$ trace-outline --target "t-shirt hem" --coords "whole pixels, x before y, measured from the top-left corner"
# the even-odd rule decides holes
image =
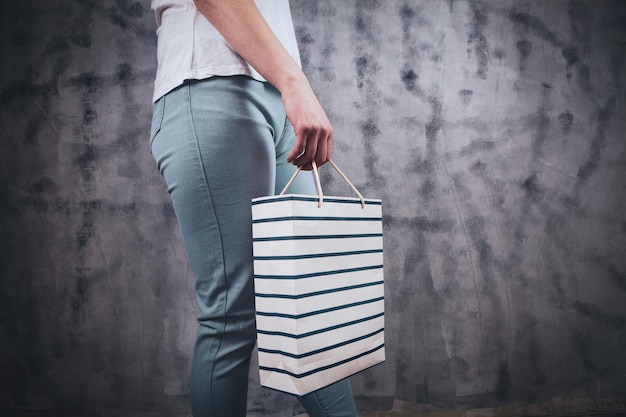
[[[193,70],[188,72],[183,76],[168,81],[158,80],[155,83],[155,87],[153,95],[153,103],[157,101],[166,94],[180,86],[187,80],[201,80],[219,76],[226,76],[245,75],[262,82],[268,81],[252,68],[247,69],[238,67],[222,67],[224,68]]]

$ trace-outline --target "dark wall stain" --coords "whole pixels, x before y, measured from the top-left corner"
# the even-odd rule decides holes
[[[310,62],[310,56],[311,54],[310,49],[311,45],[315,43],[313,36],[304,28],[298,27],[296,30],[296,34],[298,41],[301,62],[303,69],[309,69],[311,65]]]
[[[415,19],[417,15],[416,11],[412,8],[405,4],[399,10],[400,17],[401,15],[403,40],[406,41],[410,41],[411,39],[415,23]]]
[[[565,134],[569,133],[574,122],[574,115],[568,110],[565,111],[558,116],[558,119],[561,124],[563,131]]]
[[[538,18],[516,8],[511,8],[507,13],[509,18],[514,24],[531,30],[531,32],[555,47],[559,48],[566,64],[566,76],[569,81],[572,77],[572,68],[575,68],[577,76],[577,83],[584,92],[590,92],[591,90],[589,67],[581,55],[580,48],[586,51],[589,50],[588,41],[589,37],[588,33],[582,37],[581,28],[589,25],[591,17],[590,14],[584,12],[586,5],[582,7],[573,5],[569,11],[571,33],[573,33],[573,42],[568,42],[562,39],[547,26]]]
[[[611,96],[607,101],[603,107],[599,109],[597,117],[597,132],[590,145],[589,154],[588,158],[578,170],[577,176],[581,182],[586,181],[598,168],[607,137],[606,132],[608,128],[608,125],[614,114],[617,104],[617,100],[615,96]]]
[[[523,183],[522,182],[522,187],[527,194],[532,197],[537,195],[541,193],[541,191],[538,185],[538,181],[537,177],[534,173],[533,175],[525,179]]]
[[[531,154],[533,161],[536,161],[542,154],[545,143],[548,138],[548,132],[551,121],[548,113],[551,105],[551,100],[552,90],[548,87],[544,87],[542,90],[542,102],[537,112],[536,117],[533,121],[536,127],[535,134],[533,135],[532,150]]]
[[[405,59],[400,75],[402,82],[407,90],[416,97],[424,98],[425,94],[419,85],[419,77],[418,72],[414,68],[419,61],[420,57],[416,45],[418,41],[416,30],[420,26],[418,12],[407,4],[405,2],[398,12],[400,16],[402,24],[402,37],[403,55]]]
[[[399,230],[406,229],[420,231],[430,233],[441,233],[450,232],[454,226],[454,222],[450,220],[437,220],[419,216],[411,218],[399,218],[387,215],[383,215],[383,219],[384,225],[394,228],[399,228]]]
[[[377,166],[378,154],[377,146],[378,142],[377,140],[381,133],[377,125],[376,120],[370,119],[361,124],[361,129],[364,141],[365,149],[365,166],[368,171],[368,187],[379,188],[384,186],[386,180],[378,172]]]
[[[463,89],[458,92],[461,97],[463,104],[467,106],[471,103],[474,94],[473,90],[469,89]]]
[[[136,82],[136,78],[131,64],[127,63],[122,63],[116,66],[116,71],[115,84],[121,88],[123,93],[127,93],[132,84]]]
[[[562,54],[565,59],[567,66],[567,78],[570,79],[571,77],[571,67],[578,63],[579,59],[578,52],[576,48],[571,46],[567,46],[562,48]]]
[[[619,268],[610,262],[603,261],[601,265],[606,265],[607,272],[611,278],[611,281],[615,287],[623,291],[626,291],[626,272],[619,270]]]
[[[588,335],[575,334],[572,338],[573,339],[573,343],[581,359],[582,364],[585,366],[586,370],[593,374],[598,370],[594,364],[593,355],[593,348],[590,336]]]
[[[418,97],[424,97],[424,93],[422,89],[421,89],[418,84],[419,77],[413,69],[408,68],[401,71],[400,77],[407,91],[414,95]]]
[[[580,314],[600,324],[613,328],[620,329],[626,326],[626,317],[619,314],[613,314],[605,312],[598,306],[594,304],[585,302],[576,301],[572,303],[573,309]]]
[[[473,0],[469,0],[469,15],[471,28],[468,39],[468,48],[472,46],[477,60],[477,65],[476,76],[482,79],[486,79],[488,71],[489,61],[489,43],[485,33],[489,20],[486,10],[481,1]]]
[[[76,232],[77,243],[79,250],[85,250],[89,241],[94,237],[94,218],[97,212],[101,210],[101,201],[97,200],[83,202],[81,205],[82,217],[78,230]]]
[[[79,89],[83,89],[85,94],[94,94],[98,92],[99,86],[103,84],[103,79],[99,76],[92,72],[81,74],[77,76],[69,78],[68,83],[71,86]]]
[[[589,68],[585,63],[585,59],[579,59],[579,54],[585,56],[591,51],[590,41],[591,37],[592,29],[591,29],[594,18],[593,12],[587,4],[581,1],[570,1],[568,5],[568,12],[570,24],[570,36],[573,43],[578,46],[578,50],[573,51],[575,62],[572,62],[566,57],[568,64],[568,79],[570,76],[570,70],[572,65],[576,64],[579,85],[583,91],[587,92],[591,91]]]
[[[511,385],[511,376],[508,367],[506,363],[502,363],[498,369],[498,380],[495,391],[496,397],[499,402],[505,402],[508,398],[510,393]]]
[[[126,15],[123,11],[116,7],[110,7],[105,9],[104,9],[102,13],[102,17],[109,22],[115,25],[120,27],[122,29],[128,29],[131,25],[131,24],[126,17]]]
[[[79,147],[83,148],[83,152],[75,157],[73,162],[78,171],[82,177],[86,182],[90,182],[93,178],[93,173],[96,168],[95,164],[99,158],[98,152],[98,148],[94,145],[88,143]]]
[[[361,41],[373,46],[379,45],[379,40],[376,34],[372,21],[372,13],[376,11],[380,4],[378,0],[356,0],[355,7],[355,12],[354,29],[359,35]]]
[[[132,18],[141,18],[144,13],[144,8],[143,3],[138,1],[126,0],[117,0],[118,8],[128,16]]]
[[[420,177],[420,185],[418,191],[418,198],[422,201],[431,201],[437,186],[437,176],[433,165],[437,158],[437,142],[439,133],[443,126],[443,105],[442,98],[436,89],[429,93],[420,85],[419,68],[423,65],[420,51],[428,52],[431,61],[438,63],[437,53],[429,52],[430,47],[417,48],[415,43],[419,44],[422,31],[427,30],[426,24],[427,20],[422,14],[421,10],[405,2],[398,11],[402,24],[402,49],[404,61],[400,73],[400,79],[405,89],[420,102],[429,106],[431,110],[430,115],[424,126],[424,136],[417,136],[416,140],[420,145],[425,142],[426,151],[425,155],[418,157],[404,168],[407,173],[418,173],[425,174]]]
[[[538,18],[520,10],[514,6],[513,8],[509,9],[507,15],[513,24],[531,29],[534,34],[553,45],[561,48],[565,46],[563,41],[559,40],[556,34],[552,31]]]
[[[398,353],[396,357],[398,373],[396,397],[409,402],[434,404],[438,406],[449,407],[455,404],[454,389],[451,380],[451,369],[450,362],[443,350],[443,340],[440,329],[440,320],[443,301],[435,290],[428,265],[428,255],[426,251],[424,233],[414,232],[411,236],[403,267],[403,286],[401,293],[416,294],[415,300],[405,297],[399,310],[403,312],[400,326],[404,330],[404,343],[398,347]],[[429,366],[416,362],[413,358],[428,358]],[[425,315],[425,311],[438,312],[433,315]]]
[[[83,48],[89,48],[91,45],[91,37],[89,33],[83,32],[78,32],[71,35],[71,42],[76,45]]]
[[[363,89],[369,79],[371,82],[371,77],[373,77],[381,69],[373,55],[363,55],[355,58],[355,63],[357,78],[357,86],[359,89]]]
[[[482,153],[491,150],[496,149],[496,142],[489,140],[474,140],[464,147],[462,148],[461,153],[462,156],[478,153]]]
[[[70,50],[70,44],[64,36],[55,36],[49,41],[44,50],[42,55],[54,55],[58,53],[67,52]]]
[[[516,45],[520,58],[520,70],[524,70],[524,62],[528,57],[530,54],[532,50],[532,42],[527,40],[521,40],[516,43]]]
[[[505,50],[501,48],[495,48],[493,53],[495,58],[499,59],[500,60],[504,59],[506,56],[506,50]]]
[[[531,323],[525,327],[524,330],[523,341],[527,356],[529,360],[528,372],[532,386],[543,386],[548,380],[545,369],[544,362],[545,358],[544,357],[545,353],[541,350],[541,344],[538,339],[539,337],[536,330],[536,323]]]
[[[493,249],[486,236],[484,229],[486,221],[483,217],[474,217],[467,220],[466,224],[473,247],[477,253],[478,267],[480,274],[480,278],[483,284],[478,286],[479,296],[481,300],[482,312],[482,320],[487,321],[490,330],[488,334],[481,335],[485,344],[485,348],[484,352],[490,356],[500,358],[504,360],[507,350],[507,342],[504,337],[505,332],[504,313],[505,310],[500,296],[496,290],[496,278],[499,261],[494,254]]]
[[[354,62],[356,75],[357,87],[360,92],[365,109],[360,126],[365,151],[363,164],[368,173],[367,187],[378,188],[385,184],[385,179],[379,174],[378,159],[380,130],[378,124],[378,107],[380,103],[381,92],[377,85],[377,78],[380,72],[380,66],[376,57],[379,43],[376,34],[377,25],[373,18],[374,13],[380,5],[378,1],[370,0],[357,0],[355,7],[355,14],[354,27],[356,34],[354,47],[355,57]]]

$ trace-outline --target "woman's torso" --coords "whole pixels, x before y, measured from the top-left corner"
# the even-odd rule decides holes
[[[202,79],[214,76],[247,75],[261,81],[266,81],[260,74],[235,52],[221,35],[197,9],[193,0],[151,0],[151,7],[155,13],[157,24],[157,58],[158,64],[153,97],[154,101],[181,84],[187,79]],[[256,5],[271,28],[285,47],[299,64],[300,60],[290,12],[288,0],[255,0]]]

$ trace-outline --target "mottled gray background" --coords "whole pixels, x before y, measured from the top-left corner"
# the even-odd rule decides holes
[[[388,362],[352,379],[362,410],[453,410],[488,407],[561,411],[623,407],[626,393],[626,92],[626,1],[470,0],[295,1],[291,1],[304,67],[336,126],[335,159],[365,195],[384,199]],[[75,416],[187,416],[187,377],[195,329],[192,279],[164,183],[156,170],[148,146],[152,84],[155,67],[155,22],[147,0],[2,0],[0,12],[0,409],[32,407]],[[253,380],[249,402],[250,415],[290,416],[303,411],[292,398],[261,388]],[[323,170],[328,194],[349,194],[342,182]]]

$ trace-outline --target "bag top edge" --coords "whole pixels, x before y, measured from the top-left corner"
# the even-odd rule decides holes
[[[318,201],[319,197],[316,195],[292,194],[285,194],[283,195],[265,196],[253,198],[251,201],[253,205],[267,202],[278,201]],[[355,202],[360,203],[360,199],[356,197],[351,197],[331,196],[323,195],[323,202]],[[376,204],[374,205],[382,204],[382,200],[373,198],[364,198],[364,202],[367,204]]]

